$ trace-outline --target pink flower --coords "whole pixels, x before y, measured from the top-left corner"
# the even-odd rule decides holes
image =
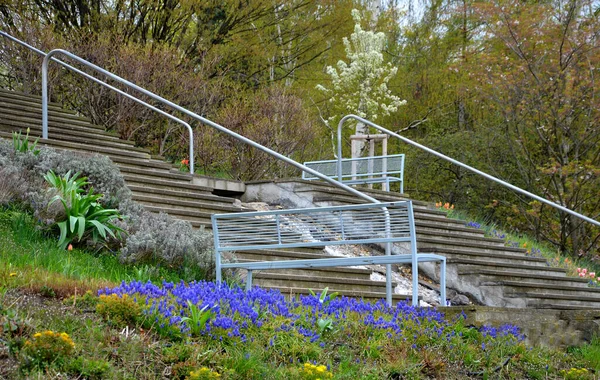
[[[581,268],[577,268],[577,271],[578,273],[581,272]]]
[[[596,272],[590,272],[589,275],[591,278],[594,278],[596,274],[594,273]]]

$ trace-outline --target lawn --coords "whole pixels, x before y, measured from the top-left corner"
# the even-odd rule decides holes
[[[77,249],[70,251],[58,249],[55,238],[46,236],[37,230],[31,217],[18,210],[2,210],[0,216],[0,377],[9,378],[217,379],[312,379],[495,378],[597,378],[600,367],[600,341],[564,351],[526,345],[516,325],[476,328],[466,325],[461,317],[449,321],[435,309],[413,307],[402,303],[390,309],[384,302],[370,303],[320,291],[315,295],[287,299],[278,292],[255,288],[248,293],[236,286],[221,286],[204,279],[181,279],[176,271],[163,267],[122,265],[111,252],[94,253]]]

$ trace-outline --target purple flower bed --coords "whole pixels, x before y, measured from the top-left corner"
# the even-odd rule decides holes
[[[193,305],[207,308],[203,311],[211,315],[201,326],[199,335],[214,340],[224,340],[247,341],[252,333],[267,323],[276,323],[275,334],[271,339],[271,346],[278,332],[285,333],[294,331],[312,343],[322,340],[327,331],[319,330],[319,321],[331,319],[331,330],[335,329],[337,333],[352,334],[349,324],[360,325],[376,334],[383,334],[390,339],[411,340],[425,345],[440,340],[450,342],[453,337],[462,336],[462,331],[456,328],[456,321],[446,321],[442,312],[429,308],[414,307],[406,303],[400,303],[393,307],[388,307],[383,300],[373,303],[346,297],[326,298],[321,299],[317,296],[302,296],[287,301],[279,291],[255,287],[248,292],[238,287],[230,287],[209,282],[175,283],[163,282],[162,286],[134,281],[112,289],[104,288],[99,294],[128,294],[141,304],[148,319],[157,329],[175,334],[190,335],[191,323],[202,323],[190,318]],[[517,327],[508,325],[499,328],[483,327],[480,336],[492,338],[511,336],[516,342],[523,339]]]

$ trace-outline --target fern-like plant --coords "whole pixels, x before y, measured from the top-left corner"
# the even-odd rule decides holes
[[[49,171],[43,178],[59,193],[50,200],[49,205],[59,200],[62,204],[66,215],[65,219],[56,223],[60,231],[58,246],[63,249],[73,242],[81,242],[90,237],[94,243],[106,241],[109,236],[115,238],[125,231],[112,222],[123,218],[116,209],[106,209],[98,202],[103,195],[94,193],[91,187],[85,193],[84,186],[89,185],[86,177],[79,178],[79,172],[72,175],[70,171],[63,177],[56,175],[53,171]]]
[[[13,135],[13,144],[15,151],[22,153],[30,152],[36,156],[39,154],[40,150],[36,148],[39,140],[39,136],[33,143],[30,144],[29,139],[30,128],[27,128],[27,132],[25,136],[22,136],[21,131],[17,132],[13,132],[12,137]]]

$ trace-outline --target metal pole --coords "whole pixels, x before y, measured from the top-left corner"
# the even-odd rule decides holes
[[[397,138],[408,144],[412,145],[427,152],[445,160],[461,167],[518,192],[569,214],[576,216],[581,219],[595,225],[600,226],[600,222],[543,198],[504,181],[490,175],[463,163],[424,146],[398,134],[369,121],[356,115],[345,115],[340,121],[338,125],[338,155],[341,151],[341,132],[343,123],[349,119],[353,119],[369,125],[389,135]]]

